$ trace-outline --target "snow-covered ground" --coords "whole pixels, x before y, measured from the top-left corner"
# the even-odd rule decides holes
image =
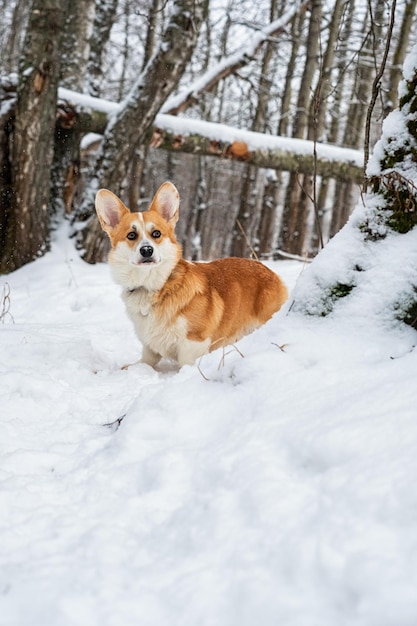
[[[119,298],[119,288],[112,283],[107,265],[88,266],[81,261],[63,232],[47,256],[0,280],[0,289],[10,289],[10,310],[0,327],[0,625],[7,626],[416,626],[417,622],[417,374],[416,333],[410,329],[387,332],[365,314],[358,319],[335,315],[322,319],[281,311],[269,324],[239,343],[239,350],[212,353],[195,366],[176,371],[167,365],[161,373],[139,364],[123,372],[119,366],[137,360],[141,349]],[[305,269],[301,263],[285,261],[273,265],[291,287]],[[119,429],[105,425],[125,415]]]

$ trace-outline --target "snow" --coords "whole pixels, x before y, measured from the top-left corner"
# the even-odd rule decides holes
[[[10,310],[0,326],[0,398],[2,433],[0,449],[0,626],[44,625],[53,626],[251,626],[315,626],[414,626],[417,622],[417,454],[415,330],[399,325],[389,326],[381,312],[407,260],[401,257],[388,276],[378,269],[378,260],[400,248],[400,238],[386,238],[375,257],[363,254],[369,273],[367,287],[379,296],[379,309],[374,298],[345,298],[345,307],[322,319],[288,311],[293,298],[265,327],[238,343],[239,350],[219,351],[178,372],[168,363],[158,372],[142,364],[121,371],[120,366],[138,359],[140,348],[106,264],[91,266],[82,263],[63,230],[46,256],[0,280],[0,293],[6,282],[10,291]],[[269,264],[294,288],[308,297],[309,273],[319,271],[292,260]],[[352,241],[345,232],[339,242],[347,254]],[[123,416],[119,429],[105,425]]]

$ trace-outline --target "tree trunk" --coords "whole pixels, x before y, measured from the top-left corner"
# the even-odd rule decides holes
[[[88,92],[92,95],[98,97],[101,95],[101,84],[103,76],[103,60],[111,29],[115,19],[118,4],[118,0],[97,0],[96,3],[94,20],[92,32],[90,39],[89,54],[86,73],[87,83],[86,87]]]
[[[53,154],[53,139],[56,111],[57,88],[59,76],[59,36],[62,31],[64,23],[66,2],[62,0],[33,0],[28,29],[25,42],[25,55],[21,62],[12,149],[12,188],[13,192],[6,210],[8,214],[7,229],[4,246],[0,254],[0,272],[10,272],[41,255],[48,249],[50,218],[48,209],[50,172]]]
[[[335,73],[333,100],[328,111],[330,120],[329,129],[326,139],[330,144],[338,145],[341,134],[341,129],[343,126],[342,111],[344,96],[346,89],[346,65],[347,61],[346,57],[350,40],[352,35],[352,27],[354,19],[354,14],[355,0],[348,0],[344,6],[344,14],[340,26],[336,68]],[[335,215],[342,219],[344,215],[339,215],[340,211],[334,200],[335,194],[334,192],[336,181],[326,177],[321,177],[321,182],[318,200],[318,210],[321,221],[321,232],[324,233],[326,242],[330,236],[330,224]],[[329,201],[329,211],[330,215],[327,215],[327,209],[326,205],[329,189],[333,191],[332,197]],[[359,175],[356,182],[360,184],[363,180],[363,168],[360,168]],[[349,205],[349,211],[353,205]]]
[[[257,207],[261,210],[261,205],[256,198],[256,184],[258,176],[258,170],[248,165],[245,170],[240,206],[233,234],[233,256],[243,257],[253,256],[253,252],[257,245],[256,235],[260,217]],[[269,41],[265,47],[259,82],[257,105],[251,131],[264,132],[271,86],[271,82],[268,78],[270,71],[270,66],[276,46]],[[271,0],[270,13],[270,21],[273,22],[277,16],[277,0]]]
[[[308,131],[307,135],[309,140],[317,142],[326,140],[326,118],[329,99],[333,88],[331,78],[334,67],[335,50],[340,28],[340,22],[344,5],[344,0],[336,0],[333,10],[332,18],[329,23],[329,31],[324,56],[319,60],[320,67],[318,80],[310,104]],[[301,195],[299,211],[304,217],[304,232],[306,232],[308,220],[312,220],[313,226],[309,241],[304,241],[303,245],[308,256],[314,256],[324,243],[323,236],[321,203],[323,202],[323,196],[320,199],[320,193],[323,180],[319,183],[317,173],[312,177],[304,176],[302,186],[304,190],[310,190],[309,194],[305,193]],[[323,185],[323,194],[326,192],[327,181]]]
[[[303,138],[307,132],[308,116],[312,86],[317,66],[317,59],[319,48],[319,44],[321,12],[321,0],[313,0],[311,10],[307,43],[306,60],[298,94],[296,114],[294,120],[293,137]],[[289,180],[286,195],[279,244],[279,248],[291,254],[301,255],[303,251],[303,246],[305,231],[305,211],[304,204],[301,200],[303,196],[307,199],[309,190],[303,185],[304,181],[298,177],[298,173],[291,173]],[[310,186],[310,181],[305,181],[306,185]]]
[[[290,112],[292,89],[292,82],[294,77],[297,58],[298,57],[302,39],[301,35],[305,18],[305,12],[301,12],[294,17],[291,23],[291,39],[292,43],[290,56],[286,71],[286,77],[281,102],[281,106],[279,122],[277,132],[278,136],[286,136],[289,134],[290,122]]]
[[[156,44],[158,31],[158,27],[160,22],[161,6],[161,0],[152,0],[148,14],[148,22],[142,67],[142,71],[144,70],[156,48]]]
[[[190,119],[186,122],[189,134],[185,135],[167,128],[175,128],[176,119],[171,116],[160,115],[156,118],[149,144],[151,147],[174,152],[217,157],[223,159],[241,161],[262,168],[312,174],[314,170],[314,162],[312,148],[307,152],[303,143],[300,149],[289,141],[280,141],[277,137],[277,146],[263,146],[262,137],[269,141],[270,136],[240,130],[229,126],[227,136],[224,137],[224,127],[207,121],[203,127],[207,132],[203,135],[199,134],[201,127],[198,121]],[[57,126],[65,130],[73,125],[77,127],[77,131],[83,134],[91,132],[103,134],[107,125],[109,117],[106,109],[117,109],[118,104],[106,101],[104,110],[100,99],[96,100],[97,108],[90,96],[84,101],[83,94],[72,94],[63,90],[58,100],[57,115]],[[328,158],[326,144],[317,144],[317,172],[319,176],[338,178],[359,183],[363,180],[363,168],[357,162],[362,160],[363,154],[359,151],[348,152],[343,148],[332,146],[333,153]],[[14,107],[16,96],[16,84],[2,81],[3,94],[0,99],[5,104],[8,100],[11,113],[6,113],[0,117],[0,124],[5,124],[10,114],[14,116]],[[250,149],[247,142],[260,147]]]
[[[157,113],[177,84],[184,71],[196,44],[200,27],[207,14],[208,0],[177,0],[158,50],[147,65],[135,84],[126,100],[125,106],[114,116],[106,129],[101,148],[85,194],[85,201],[80,212],[93,214],[94,196],[99,187],[106,187],[122,195],[125,176],[136,147],[145,141],[151,130],[152,124]],[[107,242],[95,217],[89,228],[82,231],[79,245],[85,250],[84,259],[89,262],[95,262],[106,257]]]
[[[71,213],[80,173],[80,144],[83,130],[75,122],[75,118],[70,108],[62,106],[60,110],[59,122],[56,126],[54,152],[54,158],[51,173],[51,180],[52,184],[50,204],[54,220],[58,222],[62,215]],[[68,9],[60,47],[60,86],[69,89],[79,92],[83,90],[89,53],[90,31],[94,18],[95,0],[74,0],[68,4]]]
[[[403,17],[401,24],[401,29],[399,34],[396,48],[394,53],[389,76],[389,87],[387,95],[387,104],[385,112],[386,114],[397,106],[398,98],[398,88],[401,77],[401,68],[403,65],[407,50],[411,31],[413,24],[413,16],[415,15],[417,4],[417,0],[407,0],[405,7]]]
[[[95,0],[72,0],[68,3],[68,7],[65,24],[61,39],[60,51],[61,63],[61,73],[60,86],[77,91],[83,91],[84,83],[86,72],[90,49],[90,32],[94,18],[95,8]]]
[[[376,0],[375,18],[372,22],[369,13],[363,27],[364,44],[359,56],[356,80],[350,99],[351,100],[342,144],[354,148],[358,148],[363,145],[366,114],[370,96],[370,88],[372,84],[375,72],[375,64],[371,62],[371,58],[378,59],[382,38],[383,17],[385,8],[383,0]],[[345,182],[337,181],[335,196],[335,204],[330,227],[330,236],[333,237],[347,221],[352,204],[352,200],[357,195],[357,191],[351,181]],[[371,33],[374,28],[374,37],[371,37]],[[379,47],[375,48],[376,43]]]
[[[145,141],[137,146],[131,162],[130,174],[128,177],[128,188],[127,192],[129,201],[128,205],[132,211],[136,210],[140,202],[141,197],[142,177],[144,172],[148,146]],[[144,71],[156,48],[156,39],[159,22],[161,21],[161,0],[153,0],[149,9],[148,16],[148,25],[142,65],[142,71]]]
[[[275,243],[278,217],[277,214],[277,207],[279,203],[279,199],[281,183],[280,176],[275,176],[273,172],[267,179],[263,194],[261,219],[258,227],[259,255],[260,258],[267,258],[271,256],[274,249]]]
[[[11,23],[4,36],[5,41],[0,52],[2,57],[2,71],[8,73],[17,71],[24,31],[26,27],[28,19],[29,8],[27,0],[17,0],[13,10]],[[5,6],[0,9],[0,15],[5,11]],[[4,5],[8,4],[8,0],[4,0]],[[3,39],[3,33],[0,38]]]

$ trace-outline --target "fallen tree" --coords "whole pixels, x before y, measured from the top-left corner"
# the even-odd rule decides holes
[[[310,174],[347,180],[359,183],[363,181],[363,152],[357,150],[305,140],[268,135],[239,129],[227,125],[179,117],[167,114],[158,114],[155,119],[149,146],[172,151],[232,159],[249,163],[258,167]],[[89,96],[65,89],[60,89],[59,93],[57,123],[67,127],[69,123],[77,125],[85,132],[103,133],[108,121],[108,116],[118,110],[119,104]]]
[[[246,162],[258,167],[320,176],[358,183],[363,182],[363,152],[347,148],[304,140],[270,135],[243,130],[226,125],[183,118],[168,114],[157,114],[149,143],[150,147],[177,152],[217,157]],[[57,126],[64,129],[75,128],[81,133],[103,133],[108,122],[109,115],[117,111],[120,106],[116,103],[60,88],[58,93]],[[7,120],[13,117],[17,77],[10,76],[1,83],[1,100],[9,105],[3,108],[0,124],[2,128]]]

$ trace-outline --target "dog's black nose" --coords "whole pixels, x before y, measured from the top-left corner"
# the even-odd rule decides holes
[[[153,254],[153,247],[149,245],[145,245],[140,248],[140,253],[142,257],[147,258],[151,257]]]

